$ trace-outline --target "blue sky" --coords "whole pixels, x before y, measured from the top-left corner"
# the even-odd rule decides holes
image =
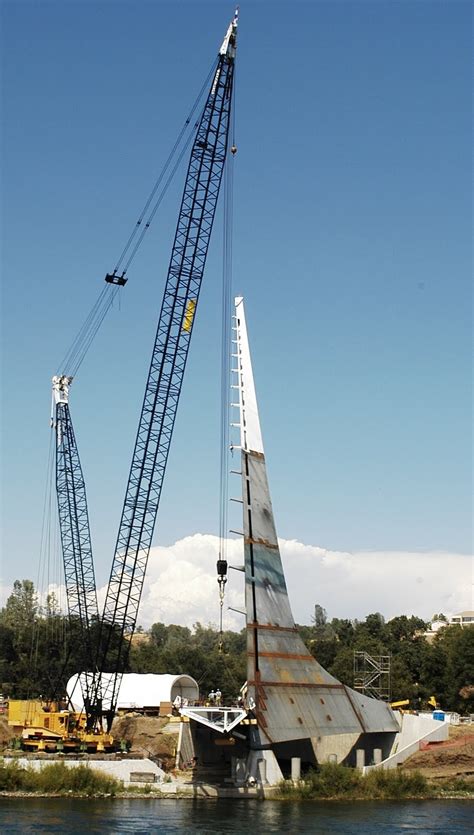
[[[281,537],[336,551],[469,552],[471,548],[471,263],[470,4],[461,2],[354,2],[242,2],[237,61],[234,233],[234,291],[244,294],[277,527]],[[2,302],[3,581],[8,585],[17,577],[36,577],[49,437],[50,379],[111,269],[218,49],[233,9],[228,2],[7,2],[3,1]],[[87,482],[98,581],[108,576],[184,175],[181,171],[130,273],[130,280],[72,386],[71,407]],[[222,210],[213,237],[154,541],[161,547],[189,534],[218,532],[220,291],[222,252]]]

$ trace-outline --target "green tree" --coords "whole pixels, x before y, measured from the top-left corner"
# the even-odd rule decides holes
[[[409,642],[415,640],[427,630],[428,624],[420,618],[413,616],[408,617],[404,615],[393,618],[385,624],[385,634],[388,645],[391,650],[396,650],[397,646],[402,642]]]
[[[469,688],[474,685],[474,627],[463,628],[459,625],[451,625],[439,631],[436,636],[435,643],[443,649],[446,656],[446,685],[445,702],[440,705],[447,710],[454,710],[463,713],[472,712],[474,708],[473,695]]]
[[[445,649],[440,641],[436,641],[432,644],[427,644],[422,664],[420,679],[423,684],[425,691],[425,695],[428,699],[433,695],[439,704],[444,705],[448,703],[448,695],[449,685],[447,671],[447,654]]]
[[[358,627],[360,634],[366,634],[371,638],[383,642],[386,640],[387,631],[385,627],[385,620],[382,614],[378,612],[367,615],[365,622]]]
[[[351,647],[354,639],[354,628],[353,624],[350,620],[346,619],[333,618],[331,621],[331,626],[340,644],[346,647]]]
[[[12,592],[8,598],[1,614],[1,622],[13,631],[14,637],[14,644],[17,651],[24,653],[31,649],[31,640],[38,610],[38,604],[33,582],[29,580],[15,580]]]
[[[396,655],[391,657],[391,700],[394,701],[409,699],[412,706],[418,707],[419,692],[418,687],[411,674],[405,659]]]
[[[327,611],[319,604],[315,604],[314,610],[314,614],[312,619],[315,627],[319,628],[324,627],[327,623]]]
[[[353,650],[345,647],[342,647],[337,654],[333,663],[329,668],[329,672],[347,686],[353,687],[354,681],[354,659]]]
[[[149,642],[132,645],[130,660],[131,670],[135,672],[174,673],[186,673],[196,679],[204,696],[212,689],[219,687],[223,694],[224,699],[232,699],[236,697],[246,678],[246,630],[236,633],[227,631],[222,634],[223,652],[218,651],[220,635],[212,625],[206,627],[199,623],[195,624],[192,631],[188,628],[174,624],[166,626],[160,622],[151,626]]]
[[[1,692],[5,695],[10,695],[12,690],[15,666],[18,659],[17,653],[14,646],[14,637],[13,630],[0,620],[0,682]]]
[[[166,642],[167,632],[167,628],[164,623],[159,622],[152,625],[150,631],[150,641],[155,647],[162,648]]]

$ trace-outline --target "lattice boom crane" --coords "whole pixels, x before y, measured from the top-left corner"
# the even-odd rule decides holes
[[[104,717],[109,731],[112,722],[122,675],[126,667],[131,637],[134,632],[176,414],[221,182],[227,155],[233,87],[237,26],[237,11],[227,31],[218,56],[217,64],[192,147],[145,392],[101,624],[95,668],[87,675],[90,700],[86,707],[89,730],[101,729]],[[112,678],[102,679],[102,672],[113,672]]]
[[[53,377],[52,385],[53,401],[52,423],[55,429],[56,443],[56,491],[68,610],[71,626],[78,625],[83,639],[83,659],[85,664],[90,665],[94,662],[96,649],[92,638],[92,627],[98,623],[98,607],[85,483],[69,408],[69,387],[73,378],[63,375]],[[84,703],[90,702],[91,694],[88,689],[89,681],[82,682]]]

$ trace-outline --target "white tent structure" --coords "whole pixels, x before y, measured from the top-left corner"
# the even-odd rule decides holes
[[[199,688],[195,679],[188,675],[156,674],[124,674],[122,680],[118,695],[117,710],[138,710],[148,708],[159,708],[161,703],[173,703],[178,695],[182,701],[186,699],[191,704],[199,700]],[[84,674],[76,674],[70,678],[67,684],[67,694],[74,708],[78,713],[84,709],[80,679],[84,679]],[[103,673],[102,678],[105,687],[113,674]]]

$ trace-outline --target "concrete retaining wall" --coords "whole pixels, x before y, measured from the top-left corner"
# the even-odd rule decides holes
[[[386,769],[395,768],[419,750],[422,743],[432,741],[443,741],[448,738],[449,727],[446,722],[435,720],[430,715],[421,715],[403,714],[401,730],[395,740],[391,755],[380,763],[362,768],[364,774],[374,769]]]
[[[150,759],[99,760],[76,760],[60,759],[69,768],[85,765],[96,771],[102,772],[122,781],[126,787],[142,783],[151,782],[157,783],[162,782],[166,775],[164,771],[160,768]],[[37,770],[60,760],[32,759],[20,757],[22,758],[5,758],[4,762],[15,762],[23,768],[31,767]]]

